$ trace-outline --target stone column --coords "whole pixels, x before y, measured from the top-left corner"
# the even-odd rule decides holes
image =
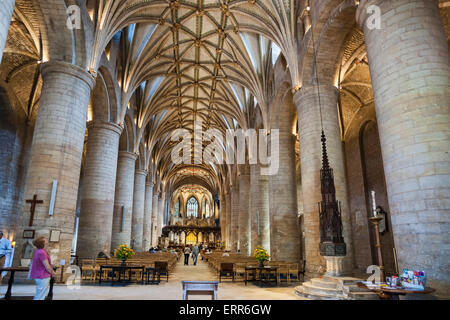
[[[151,182],[147,182],[146,184],[145,195],[144,215],[143,230],[143,251],[148,251],[151,245],[151,238],[152,216],[152,209],[153,197],[153,183]]]
[[[221,193],[220,198],[220,213],[219,211],[220,217],[221,235],[221,239],[223,243],[224,242],[226,237],[226,226],[227,222],[226,217],[226,195],[223,193]]]
[[[268,175],[260,175],[260,169],[259,165],[250,165],[250,201],[251,223],[251,253],[255,251],[256,246],[260,245],[270,253],[270,227],[269,204],[268,181]]]
[[[232,208],[231,195],[231,191],[228,191],[228,192],[225,197],[226,199],[226,213],[227,219],[226,217],[227,222],[226,229],[226,246],[227,250],[231,250],[231,222],[232,224],[231,217]]]
[[[443,28],[437,0],[417,0],[373,1],[361,0],[357,13],[357,19],[364,32],[374,93],[376,110],[394,238],[400,270],[404,268],[426,270],[428,285],[437,289],[437,294],[449,297],[450,273],[448,266],[448,247],[450,243],[450,203],[449,199],[450,189],[450,70],[448,46]],[[367,6],[374,4],[381,9],[381,30],[371,29],[367,22]]]
[[[45,63],[41,67],[43,82],[38,114],[36,119],[22,206],[21,217],[22,223],[18,234],[22,235],[24,229],[32,229],[36,231],[35,238],[41,235],[49,237],[51,230],[60,231],[59,242],[50,242],[48,249],[53,261],[58,263],[61,258],[69,262],[73,235],[81,164],[85,134],[87,113],[90,93],[94,85],[94,80],[92,76],[81,68],[67,63],[53,61]],[[25,201],[32,198],[36,194],[39,200],[43,200],[44,204],[37,204],[31,228],[29,227],[30,215],[30,204]],[[58,183],[54,206],[53,215],[48,215],[52,189],[52,184],[55,179]],[[23,239],[18,239],[17,243],[15,263],[19,263],[22,252]]]
[[[271,260],[277,261],[290,261],[300,263],[300,234],[297,215],[296,176],[295,149],[295,136],[291,133],[292,125],[292,119],[290,114],[281,114],[279,117],[278,130],[279,128],[279,151],[278,155],[279,163],[279,168],[276,174],[269,176],[269,190],[270,200],[269,205],[270,211],[270,242]],[[282,108],[295,108],[292,106],[286,105]]]
[[[230,236],[231,234],[230,244],[231,250],[235,252],[238,250],[239,232],[239,224],[238,226],[239,220],[239,211],[240,213],[239,204],[239,187],[235,185],[234,185],[232,186],[231,187],[231,205],[232,203],[231,212],[231,220],[230,227],[231,225]]]
[[[156,191],[153,196],[152,211],[152,230],[151,234],[152,238],[151,242],[151,246],[154,247],[158,244],[158,221],[159,209],[158,210],[159,203],[159,195]]]
[[[133,202],[132,225],[132,230],[131,237],[134,241],[134,250],[141,253],[143,244],[143,230],[145,197],[146,181],[147,172],[144,170],[136,170],[135,173],[134,185]]]
[[[348,203],[347,185],[345,171],[345,162],[343,152],[343,147],[340,137],[340,131],[337,110],[339,92],[337,88],[331,85],[321,85],[319,92],[317,86],[305,86],[295,94],[294,99],[297,106],[298,114],[301,170],[304,217],[305,247],[306,270],[312,277],[318,274],[320,268],[326,269],[326,261],[319,253],[320,234],[319,223],[318,203],[321,199],[320,170],[322,166],[322,153],[320,112],[318,95],[320,91],[320,98],[324,131],[326,136],[328,156],[330,165],[333,169],[336,193],[336,198],[341,202],[343,233],[347,253],[343,263],[344,273],[353,272],[353,254],[351,228],[351,222]]]
[[[0,64],[2,60],[2,55],[4,50],[7,38],[11,20],[14,9],[15,4],[15,0],[3,0],[2,2],[1,0],[0,11]]]
[[[240,206],[239,210],[239,236],[240,250],[242,254],[246,255],[250,255],[251,243],[251,235],[250,216],[249,212],[250,198],[250,179],[249,170],[248,166],[244,166],[239,177],[239,202]]]
[[[116,173],[117,167],[119,138],[123,128],[116,124],[99,121],[93,121],[88,124],[88,136],[86,156],[85,160],[81,190],[80,212],[77,241],[77,255],[81,258],[95,258],[105,247],[110,253],[114,205],[114,197],[116,182]]]
[[[165,206],[164,208],[165,202],[165,192],[161,192],[161,196],[159,200],[158,211],[159,213],[157,217],[158,231],[158,236],[159,238],[162,234],[162,230],[164,222],[163,220],[164,216],[164,212]]]
[[[131,239],[131,233],[133,202],[134,185],[135,175],[135,165],[137,154],[125,151],[119,151],[117,171],[113,221],[112,236],[111,246],[113,250],[119,246],[119,245],[124,244],[130,245]]]

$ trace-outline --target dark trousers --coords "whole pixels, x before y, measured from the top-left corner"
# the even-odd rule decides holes
[[[184,265],[188,265],[189,257],[190,254],[184,254],[185,258],[184,263]]]

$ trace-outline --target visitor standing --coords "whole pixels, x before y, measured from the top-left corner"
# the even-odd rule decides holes
[[[34,254],[31,269],[30,278],[35,280],[36,286],[36,293],[33,300],[44,300],[48,294],[50,285],[50,278],[57,276],[53,270],[50,257],[46,249],[48,242],[48,240],[43,236],[36,239],[33,243],[37,249]]]
[[[11,266],[12,256],[12,247],[10,242],[9,239],[3,237],[3,232],[0,231],[0,267],[9,267]],[[6,276],[7,272],[5,271],[1,273],[0,278],[0,279]]]
[[[184,265],[188,265],[189,258],[191,251],[189,247],[187,245],[184,250],[184,257],[185,255]]]

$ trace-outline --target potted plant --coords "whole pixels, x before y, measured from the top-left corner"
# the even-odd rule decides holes
[[[118,259],[122,260],[122,265],[124,265],[127,259],[128,259],[135,255],[135,252],[125,244],[121,244],[114,252],[114,256]]]
[[[270,257],[270,256],[267,251],[260,246],[258,245],[255,250],[254,252],[254,256],[259,263],[260,267],[263,267],[264,265],[264,261],[268,261]]]

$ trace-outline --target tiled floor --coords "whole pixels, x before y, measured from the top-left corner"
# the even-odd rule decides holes
[[[200,260],[197,266],[192,266],[192,259],[189,266],[184,266],[181,257],[180,260],[169,278],[169,282],[162,280],[160,285],[147,285],[133,284],[121,286],[111,286],[105,283],[100,286],[88,283],[83,285],[78,289],[64,285],[55,285],[54,290],[54,300],[118,300],[122,299],[129,300],[182,300],[182,289],[181,280],[204,281],[217,281],[218,277],[214,275],[213,271],[209,268],[208,264]],[[219,300],[301,300],[305,299],[294,294],[294,287],[299,283],[294,283],[288,287],[286,284],[278,287],[271,287],[261,288],[250,282],[246,287],[242,281],[237,281],[233,283],[229,280],[225,280],[219,284],[218,295]],[[13,286],[13,296],[27,295],[32,296],[36,287],[32,285],[20,285],[18,284]],[[0,287],[0,295],[4,295],[7,289],[5,280]],[[194,300],[209,299],[209,297],[194,296],[188,298]]]

